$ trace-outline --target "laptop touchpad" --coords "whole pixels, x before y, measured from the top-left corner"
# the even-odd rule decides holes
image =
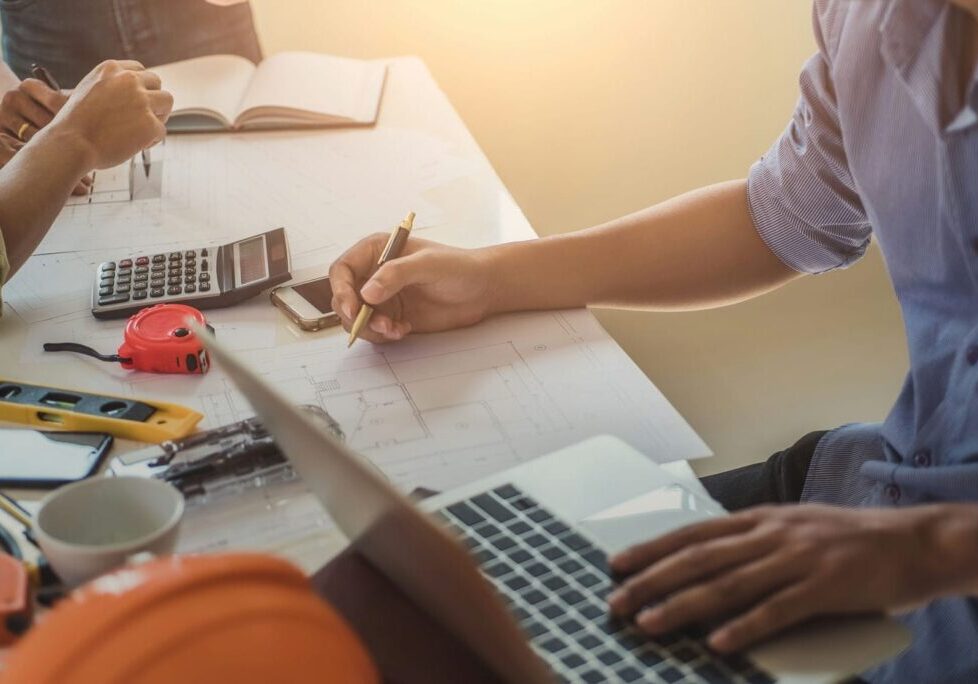
[[[580,521],[577,525],[610,553],[615,553],[635,544],[651,539],[683,526],[726,513],[720,505],[713,500],[690,490],[678,483],[671,483],[594,514]]]

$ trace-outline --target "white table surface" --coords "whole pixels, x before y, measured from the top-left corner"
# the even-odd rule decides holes
[[[391,170],[384,162],[383,145],[395,147],[409,141],[427,140],[449,153],[465,172],[448,183],[412,199],[430,208],[436,220],[427,222],[419,213],[418,236],[467,247],[534,238],[534,231],[462,121],[421,60],[414,58],[391,59],[378,122],[374,128],[238,134],[252,142],[268,141],[270,147],[285,138],[291,140],[299,136],[314,142],[326,136],[344,136],[349,164],[358,164],[360,174],[391,175]],[[28,325],[5,305],[5,314],[0,321],[0,376],[40,384],[82,388],[91,387],[100,371],[97,363],[66,354],[26,366],[22,364]],[[405,197],[389,197],[382,193],[371,194],[367,187],[361,198],[344,206],[347,220],[351,212],[363,212],[363,225],[347,221],[334,244],[323,249],[318,263],[301,263],[294,275],[301,277],[323,273],[331,260],[355,238],[377,231],[387,231],[406,212]],[[336,156],[319,163],[315,157],[284,165],[274,171],[282,178],[301,173],[306,184],[319,173],[324,181],[342,170],[325,166],[339,162]],[[71,228],[60,220],[53,229],[52,242],[58,246],[76,244],[76,249],[93,249],[91,236],[64,233]],[[221,144],[221,134],[173,136],[167,143],[171,150],[193,144],[198,149]],[[243,231],[237,226],[220,225],[220,217],[211,217],[201,229],[200,238],[245,235],[262,230]],[[97,245],[115,254],[131,253],[126,234],[99,236],[113,244]],[[699,485],[687,463],[678,461],[667,466],[674,473]],[[262,207],[284,202],[281,197],[264,197],[260,182],[252,189]],[[118,439],[112,453],[131,448],[132,444]],[[141,383],[141,393],[151,397],[152,379]],[[294,335],[283,316],[280,335]],[[323,224],[342,223],[338,217],[323,216]],[[374,217],[388,214],[392,219],[379,225]],[[39,493],[15,492],[27,499],[38,497]],[[363,163],[376,165],[364,170]]]

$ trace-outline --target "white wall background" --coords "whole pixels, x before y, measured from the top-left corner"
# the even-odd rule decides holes
[[[782,130],[795,103],[798,71],[814,49],[808,0],[253,0],[265,52],[303,48],[363,58],[415,53],[424,58],[539,233],[548,234],[586,227],[704,184],[741,176]],[[601,320],[714,449],[717,457],[696,467],[703,474],[761,459],[810,430],[854,421],[882,419],[898,391],[907,362],[901,320],[877,249],[849,271],[803,280],[755,301],[722,310],[676,314],[600,311]]]

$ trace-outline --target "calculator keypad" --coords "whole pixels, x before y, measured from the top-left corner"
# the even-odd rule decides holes
[[[98,306],[106,306],[124,303],[133,300],[157,299],[165,296],[174,297],[211,292],[211,279],[207,247],[199,250],[189,250],[164,254],[144,255],[101,264],[97,276]]]

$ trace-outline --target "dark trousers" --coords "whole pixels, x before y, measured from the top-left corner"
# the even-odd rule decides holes
[[[97,64],[107,59],[135,59],[150,67],[203,55],[222,53],[240,55],[254,62],[260,61],[262,57],[249,3],[244,3],[223,7],[200,0],[0,0],[0,15],[3,27],[3,48],[5,61],[20,78],[28,77],[32,63],[44,64],[62,87],[72,87]]]
[[[763,504],[797,503],[800,499],[808,469],[818,442],[826,431],[818,431],[807,434],[791,446],[770,456],[766,461],[701,478],[702,483],[709,493],[729,511],[734,511]]]

